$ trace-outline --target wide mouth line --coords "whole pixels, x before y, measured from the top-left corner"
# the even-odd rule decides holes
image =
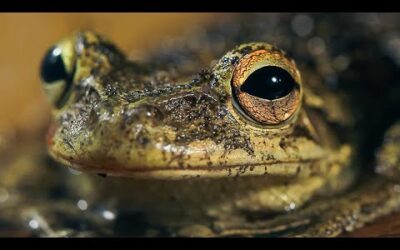
[[[100,167],[97,165],[88,164],[81,161],[69,159],[61,154],[53,152],[51,152],[53,156],[57,159],[61,160],[61,162],[74,168],[92,172],[118,172],[141,173],[163,171],[174,171],[178,172],[185,171],[220,171],[238,168],[249,168],[261,166],[270,166],[284,164],[301,164],[299,165],[311,164],[322,160],[318,158],[312,159],[295,160],[287,161],[277,161],[260,163],[246,164],[237,164],[214,167],[202,166],[178,167],[180,166],[168,167],[170,166],[152,168],[148,167],[126,168],[114,167],[106,166],[104,165]]]

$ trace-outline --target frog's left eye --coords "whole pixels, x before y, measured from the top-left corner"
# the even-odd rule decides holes
[[[289,120],[296,112],[300,108],[301,100],[301,78],[298,70],[293,60],[289,59],[283,52],[277,49],[271,48],[270,50],[266,49],[258,50],[244,56],[235,67],[232,80],[232,84],[235,106],[244,115],[264,125],[277,125]]]
[[[48,97],[53,104],[59,107],[61,104],[66,92],[71,84],[72,77],[72,73],[68,70],[67,66],[64,61],[63,52],[62,48],[60,46],[56,46],[49,49],[42,60],[40,71],[41,78],[43,83],[43,87]]]

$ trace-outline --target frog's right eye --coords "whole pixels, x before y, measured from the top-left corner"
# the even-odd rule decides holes
[[[53,104],[58,107],[62,106],[65,99],[65,96],[72,82],[72,78],[73,74],[68,68],[65,62],[65,58],[63,54],[63,50],[60,46],[56,46],[49,49],[42,60],[40,72],[41,78],[43,83],[43,87],[48,97]]]
[[[244,56],[236,66],[233,75],[232,82],[234,106],[243,116],[262,125],[273,126],[284,124],[292,118],[300,108],[301,104],[302,95],[300,74],[293,60],[289,58],[281,51],[272,47],[254,51]]]

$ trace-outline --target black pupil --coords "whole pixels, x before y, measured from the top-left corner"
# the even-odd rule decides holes
[[[285,70],[281,68],[273,66],[267,66],[257,70],[250,75],[245,81],[241,87],[241,91],[245,92],[251,95],[265,99],[272,100],[280,98],[285,96],[291,92],[296,85],[296,83],[292,76]]]
[[[56,47],[52,47],[54,48],[49,49],[42,61],[41,68],[41,77],[43,81],[50,84],[59,80],[66,79],[68,78],[62,58],[60,49]]]

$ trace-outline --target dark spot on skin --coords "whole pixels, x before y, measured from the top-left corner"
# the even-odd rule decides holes
[[[248,168],[248,166],[243,166],[239,167],[237,171],[237,175],[241,175],[245,174]]]
[[[185,161],[182,156],[181,154],[179,155],[178,155],[177,159],[178,159],[177,163],[178,161],[178,167],[182,169],[185,168]]]
[[[301,167],[299,166],[297,166],[296,173],[297,176],[300,172],[301,171]]]
[[[232,58],[230,62],[233,66],[236,66],[239,62],[239,57],[236,56]]]
[[[271,52],[277,53],[285,55],[285,52],[282,50],[281,50],[274,46],[273,45],[270,49]]]
[[[137,140],[138,144],[144,147],[151,141],[146,137],[144,136],[139,136]]]
[[[302,126],[295,126],[293,131],[292,135],[294,138],[298,138],[302,137],[306,138],[310,140],[314,140],[314,139],[310,133],[311,132],[304,127]]]
[[[268,161],[273,160],[275,160],[275,157],[271,154],[267,154],[267,159]]]
[[[286,150],[287,146],[288,146],[284,138],[281,138],[280,143],[279,141],[279,146],[284,150]]]
[[[104,91],[105,95],[110,96],[108,97],[113,97],[118,95],[119,93],[118,89],[112,82],[106,81],[104,82],[106,82],[104,87]]]
[[[225,65],[231,63],[231,59],[228,57],[223,57],[221,60],[222,64]]]
[[[212,77],[213,79],[213,73],[208,69],[202,69],[199,74],[198,73],[199,79],[195,82],[193,79],[192,84],[198,83],[196,84],[199,84],[209,82]]]
[[[195,86],[201,84],[203,81],[204,83],[204,78],[202,74],[199,74],[195,76],[190,83],[192,85],[190,86]]]
[[[228,110],[224,107],[218,107],[217,113],[217,117],[219,118],[223,118],[224,117],[228,114]]]
[[[122,63],[125,61],[125,57],[123,53],[113,44],[109,43],[103,41],[95,46],[95,50],[99,51],[97,52],[103,55],[106,55],[108,59],[112,64],[117,65]]]
[[[266,48],[262,45],[258,46],[257,46],[255,50],[263,50]],[[272,46],[271,51],[275,51],[276,50],[274,46],[273,48]]]
[[[89,116],[88,122],[88,126],[93,126],[97,124],[98,118],[97,113],[93,110],[91,110]]]
[[[215,79],[214,75],[210,81],[209,85],[211,90],[215,89],[219,87],[220,87],[220,83],[216,77]],[[222,99],[220,98],[224,98],[224,94],[222,92],[221,94],[220,92],[219,97],[222,102]]]
[[[251,46],[246,46],[244,47],[239,50],[239,53],[243,55],[243,56],[248,54],[252,52],[252,50]]]

